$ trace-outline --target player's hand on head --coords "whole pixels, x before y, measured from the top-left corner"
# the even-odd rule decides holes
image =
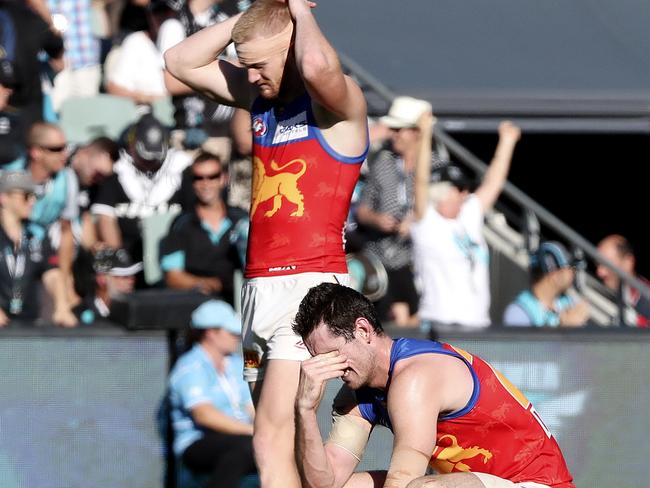
[[[348,366],[347,358],[335,351],[324,354],[320,354],[302,362],[301,365],[300,377],[296,402],[296,407],[301,410],[317,410],[325,390],[325,385],[328,380],[342,376]]]

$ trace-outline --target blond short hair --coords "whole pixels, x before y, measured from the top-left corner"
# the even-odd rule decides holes
[[[265,37],[276,34],[282,31],[291,20],[290,12],[286,3],[279,2],[278,0],[256,0],[250,7],[240,18],[232,29],[232,40],[238,44],[246,42],[257,37]]]

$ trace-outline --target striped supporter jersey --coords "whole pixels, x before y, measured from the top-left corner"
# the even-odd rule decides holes
[[[280,109],[270,101],[258,97],[251,110],[253,141],[253,173],[250,217],[251,221],[245,274],[247,278],[314,272],[347,273],[344,249],[344,226],[348,213],[351,196],[358,178],[361,165],[367,155],[367,148],[362,154],[352,158],[340,155],[326,142],[314,119],[309,95],[305,94]]]
[[[473,393],[467,405],[461,410],[438,417],[436,442],[429,465],[439,473],[474,471],[488,473],[516,483],[533,482],[557,488],[575,488],[558,444],[546,427],[532,405],[521,392],[487,362],[478,357],[448,344],[424,340],[400,338],[395,340],[392,350],[388,385],[397,361],[421,354],[445,354],[458,358],[466,364],[472,375],[474,382]],[[372,423],[392,428],[386,408],[387,391],[365,388],[356,392],[362,416]]]

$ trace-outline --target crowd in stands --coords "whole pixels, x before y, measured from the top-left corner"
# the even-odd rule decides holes
[[[247,8],[250,2],[229,0],[0,0],[0,171],[0,238],[4,255],[0,267],[0,325],[39,319],[67,327],[109,318],[111,297],[137,289],[159,287],[196,291],[235,305],[237,291],[234,274],[245,262],[251,177],[251,124],[248,112],[217,104],[176,79],[165,68],[163,52],[202,28],[223,20]],[[506,180],[520,132],[512,123],[501,123],[495,155],[485,176],[478,183],[461,166],[447,162],[431,144],[434,119],[424,116],[432,110],[427,101],[398,96],[386,116],[371,122],[371,150],[355,193],[347,231],[348,253],[376,257],[387,277],[387,291],[375,302],[382,317],[400,327],[421,327],[424,331],[455,324],[478,329],[490,326],[489,251],[482,233],[484,215],[493,207]],[[502,322],[513,325],[580,326],[590,322],[586,301],[573,297],[574,263],[561,243],[543,243],[531,257],[531,284],[507,309]],[[68,100],[101,93],[127,98],[139,107],[137,120],[117,138],[102,136],[71,145],[56,116]],[[609,236],[600,243],[599,251],[613,263],[634,276],[634,254],[623,236]],[[647,303],[634,288],[623,287],[628,323],[647,326]],[[172,100],[173,126],[166,125],[153,114],[150,106],[160,99]],[[596,273],[613,294],[619,293],[619,276],[601,264]]]

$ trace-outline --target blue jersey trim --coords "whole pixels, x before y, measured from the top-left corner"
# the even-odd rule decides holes
[[[325,139],[320,129],[317,125],[310,107],[308,113],[308,117],[313,124],[310,126],[319,143],[326,152],[335,159],[345,164],[361,164],[366,159],[369,149],[369,144],[368,128],[366,132],[366,145],[364,150],[360,156],[352,157],[344,156],[333,149]]]
[[[395,364],[399,360],[409,358],[416,355],[427,353],[432,353],[448,355],[462,360],[468,368],[472,376],[473,382],[473,392],[467,404],[461,409],[439,417],[439,420],[449,420],[461,417],[473,409],[477,401],[480,394],[480,383],[477,374],[468,361],[463,356],[458,353],[444,349],[441,343],[433,341],[417,339],[398,338],[394,342],[391,352],[389,375],[389,385],[391,380]]]

